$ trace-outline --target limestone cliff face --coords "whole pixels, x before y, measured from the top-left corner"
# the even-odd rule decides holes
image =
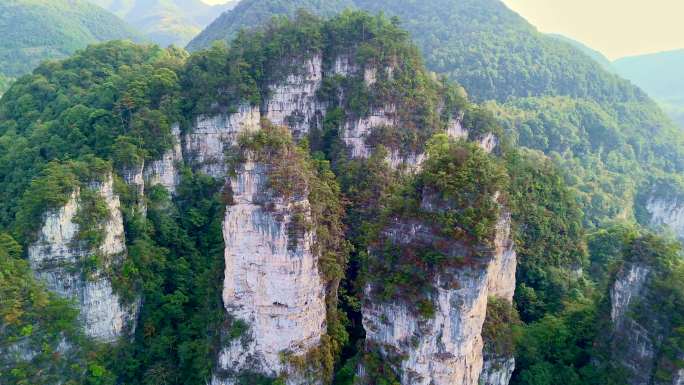
[[[495,242],[495,257],[488,267],[488,292],[489,298],[493,297],[504,300],[512,304],[516,284],[515,279],[517,264],[517,257],[511,235],[511,221],[510,214],[504,213],[497,227]],[[515,368],[515,358],[511,355],[502,355],[489,351],[485,343],[483,358],[484,362],[479,382],[480,385],[508,385]]]
[[[88,278],[83,270],[84,259],[96,254],[106,263],[102,268],[106,269],[112,263],[125,257],[126,251],[124,237],[123,223],[118,196],[114,193],[111,174],[105,181],[92,186],[105,201],[110,215],[102,225],[104,239],[98,249],[92,250],[77,239],[79,227],[74,221],[80,206],[80,191],[74,191],[66,205],[56,210],[47,213],[37,241],[27,249],[29,260],[37,278],[43,281],[49,289],[65,297],[75,300],[79,308],[86,334],[100,341],[111,342],[117,339],[128,327],[132,327],[135,316],[135,306],[121,306],[118,296],[113,292],[110,280],[102,270],[95,271]]]
[[[294,137],[299,138],[308,133],[311,127],[319,124],[325,111],[325,106],[318,102],[317,93],[323,80],[322,55],[315,55],[311,58],[306,60],[302,63],[292,63],[297,69],[294,73],[287,76],[285,80],[269,86],[269,96],[262,108],[263,116],[274,124],[288,126],[291,130]]]
[[[613,354],[618,363],[628,370],[628,379],[630,384],[637,385],[645,385],[650,383],[653,369],[655,364],[656,348],[654,340],[646,325],[641,325],[629,315],[630,306],[640,300],[645,293],[645,287],[652,270],[646,265],[634,263],[624,266],[618,275],[610,291],[611,303],[611,318],[613,325]]]
[[[237,144],[239,133],[258,130],[260,126],[261,115],[258,108],[247,105],[241,105],[236,113],[222,114],[214,116],[199,116],[190,131],[184,138],[183,152],[187,161],[201,171],[209,175],[219,178],[225,177],[226,173],[225,152],[232,146]]]
[[[180,182],[180,177],[177,165],[183,161],[183,157],[181,143],[180,129],[178,123],[172,127],[172,131],[174,143],[172,148],[166,151],[163,155],[161,159],[153,161],[144,167],[143,180],[148,186],[160,185],[164,187],[171,193],[175,193],[176,188]]]
[[[657,228],[660,227],[669,227],[675,234],[679,238],[684,240],[684,201],[676,199],[666,199],[651,197],[646,204],[646,209],[650,215],[650,225]]]
[[[481,335],[489,296],[500,296],[511,301],[515,285],[516,256],[509,236],[510,220],[509,215],[503,215],[499,223],[495,250],[490,258],[477,265],[447,269],[436,276],[432,284],[434,291],[435,316],[429,319],[422,318],[403,301],[384,303],[372,300],[373,286],[366,287],[366,299],[362,311],[367,344],[378,349],[386,359],[403,357],[398,368],[402,384],[439,385],[477,385],[483,369],[483,340]],[[389,229],[388,234],[399,244],[430,241],[435,237],[431,229],[416,223],[404,223]],[[509,365],[504,371],[494,367],[492,361],[490,377],[504,377],[506,384],[512,372]],[[457,255],[459,246],[454,245],[454,251]]]
[[[283,353],[300,356],[319,344],[321,337],[326,331],[325,290],[318,269],[318,257],[312,252],[313,234],[308,230],[294,237],[288,229],[292,223],[294,212],[309,216],[309,203],[305,196],[284,200],[268,193],[266,166],[248,161],[238,171],[236,177],[231,179],[234,196],[234,204],[228,207],[224,223],[225,253],[226,268],[223,295],[224,305],[231,316],[246,323],[250,327],[246,334],[224,346],[219,357],[219,370],[212,381],[214,385],[236,383],[230,375],[240,372],[262,373],[271,376],[287,375],[287,384],[314,384],[319,382],[298,377],[282,360]]]
[[[469,130],[463,127],[463,121],[464,115],[462,114],[450,121],[447,127],[447,134],[454,139],[461,139],[474,141],[476,143],[484,150],[490,154],[499,144],[499,140],[496,135],[490,132],[488,133],[476,135],[472,134]]]

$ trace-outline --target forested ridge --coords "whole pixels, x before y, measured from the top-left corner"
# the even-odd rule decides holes
[[[46,1],[30,0],[7,0],[0,4],[0,33],[3,37],[0,43],[0,92],[6,89],[8,80],[28,73],[44,60],[51,59],[61,59],[92,43],[118,39],[127,39],[142,40],[142,36],[114,15],[84,0],[67,1],[63,0]]]
[[[235,40],[189,54],[183,50],[120,41],[90,46],[65,60],[42,63],[31,75],[20,77],[0,99],[0,312],[0,350],[17,343],[35,347],[40,353],[22,365],[0,355],[0,381],[15,384],[143,384],[204,384],[211,379],[220,346],[242,338],[250,326],[225,314],[221,299],[224,243],[221,226],[232,192],[225,189],[225,182],[183,164],[175,195],[158,185],[144,192],[145,213],[141,212],[135,187],[124,182],[124,170],[158,159],[173,146],[172,124],[187,132],[197,116],[233,112],[243,105],[257,106],[271,95],[269,85],[296,71],[281,60],[280,53],[304,60],[321,51],[327,57],[350,52],[359,63],[394,68],[391,77],[381,70],[372,88],[360,78],[327,77],[316,97],[330,107],[320,124],[300,139],[264,120],[258,133],[240,136],[239,147],[225,159],[231,173],[248,155],[272,166],[269,186],[279,197],[311,194],[319,246],[328,252],[322,265],[327,289],[325,343],[299,365],[325,373],[325,383],[352,385],[358,362],[363,364],[372,383],[394,385],[398,374],[372,349],[364,347],[360,311],[367,284],[378,284],[380,301],[407,300],[424,319],[435,315],[428,279],[444,269],[471,265],[485,259],[483,255],[452,255],[439,244],[397,249],[383,230],[400,219],[426,222],[440,241],[476,246],[491,244],[503,209],[510,211],[519,261],[514,307],[494,302],[488,310],[484,338],[506,336],[495,349],[515,354],[517,365],[511,384],[625,384],[622,363],[611,359],[609,287],[622,269],[634,263],[652,264],[657,278],[649,284],[650,299],[639,310],[665,315],[658,328],[665,337],[657,348],[659,381],[681,366],[680,355],[684,274],[679,243],[658,237],[636,223],[633,206],[654,176],[670,182],[684,169],[681,138],[645,95],[565,45],[547,43],[527,23],[506,31],[507,21],[521,21],[507,10],[478,17],[482,3],[496,8],[499,2],[444,2],[439,14],[467,16],[471,24],[448,21],[462,28],[486,27],[453,51],[490,39],[499,49],[513,43],[545,48],[546,69],[553,74],[542,84],[510,74],[526,66],[497,69],[491,62],[507,62],[481,51],[479,60],[445,64],[452,54],[433,50],[424,63],[419,48],[439,43],[429,36],[412,44],[409,33],[426,23],[348,11],[326,20],[301,11],[294,19],[276,18],[260,29],[237,33]],[[118,294],[131,303],[140,295],[143,305],[133,338],[108,347],[91,341],[79,332],[77,310],[69,302],[47,292],[33,277],[25,258],[45,211],[61,208],[75,189],[84,189],[111,172],[121,200],[128,253],[125,262],[106,267]],[[373,153],[366,159],[351,159],[339,134],[347,119],[363,116],[388,103],[396,104],[403,125],[373,130]],[[491,154],[476,144],[447,137],[443,131],[463,112],[463,126],[476,138],[493,133],[501,142]],[[385,159],[390,151],[424,151],[427,159],[415,174],[394,170]],[[237,380],[240,384],[283,384],[285,379],[244,372]],[[97,223],[99,205],[95,198],[78,217],[81,224]],[[424,208],[422,196],[431,190],[447,208],[436,212]],[[424,2],[402,2],[404,15],[429,15]],[[92,224],[83,239],[98,243],[98,226]],[[562,74],[549,70],[564,63],[567,54],[571,61]],[[426,71],[443,65],[443,78]],[[480,106],[467,98],[468,92],[477,101],[496,99]],[[62,337],[71,347],[57,347]],[[444,12],[456,3],[458,12]],[[88,262],[105,269],[98,260]]]

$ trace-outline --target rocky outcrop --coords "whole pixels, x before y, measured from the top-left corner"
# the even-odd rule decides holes
[[[650,272],[650,268],[644,265],[638,264],[632,264],[621,271],[614,283],[610,291],[611,303],[611,320],[616,327],[620,328],[625,321],[626,316],[630,306],[642,294],[642,290]]]
[[[170,193],[175,193],[176,189],[180,182],[180,177],[177,165],[183,161],[180,131],[179,125],[175,124],[172,128],[172,132],[174,143],[171,149],[167,150],[163,155],[161,159],[151,162],[144,168],[144,181],[149,186],[161,185],[167,189]]]
[[[349,148],[351,158],[366,158],[370,157],[372,150],[367,144],[366,141],[373,129],[383,126],[394,126],[396,122],[395,118],[396,110],[396,106],[384,106],[386,107],[372,109],[368,116],[360,117],[355,120],[346,122],[341,137],[344,142]]]
[[[666,227],[673,231],[678,238],[684,240],[684,201],[677,199],[666,199],[651,197],[646,204],[646,209],[650,215],[650,225],[655,228]]]
[[[479,385],[508,385],[515,369],[515,359],[512,357],[502,357],[490,356],[485,353],[484,363],[481,375],[480,376]]]
[[[517,264],[517,257],[511,235],[511,218],[509,213],[505,212],[497,226],[495,242],[495,257],[488,266],[488,292],[489,298],[496,298],[512,304],[516,283],[515,279]],[[490,350],[488,345],[490,341],[486,341],[483,356],[483,366],[478,385],[508,385],[515,368],[515,359],[512,354],[501,354]]]
[[[218,369],[212,381],[213,385],[234,384],[235,380],[232,375],[242,372],[260,373],[271,376],[287,375],[287,384],[317,384],[299,377],[282,359],[283,354],[301,356],[317,345],[326,331],[325,289],[318,268],[318,257],[312,253],[313,234],[309,229],[293,236],[291,229],[295,213],[309,216],[309,203],[305,196],[285,200],[271,195],[267,185],[267,168],[263,165],[249,161],[240,167],[231,182],[234,204],[227,208],[223,229],[226,247],[225,258],[226,263],[223,299],[226,310],[231,316],[250,325],[246,334],[224,346],[219,357]]]
[[[318,125],[325,111],[325,106],[318,102],[317,94],[323,79],[322,56],[318,53],[301,64],[296,62],[291,64],[296,68],[295,72],[287,76],[283,81],[269,86],[269,98],[265,101],[262,111],[263,116],[274,124],[288,126],[295,138],[300,138],[309,132],[310,127]]]
[[[401,383],[415,385],[477,385],[484,365],[483,358],[483,340],[481,334],[486,312],[489,295],[500,296],[510,301],[514,290],[516,258],[509,235],[510,217],[505,214],[499,223],[495,250],[489,259],[484,259],[482,263],[447,269],[436,275],[432,283],[434,293],[431,299],[435,308],[434,317],[424,318],[417,314],[415,310],[400,300],[390,303],[373,300],[374,287],[370,284],[365,290],[367,299],[362,309],[367,345],[378,350],[388,360],[392,357],[401,357],[399,367],[395,368],[400,375]],[[400,245],[416,242],[436,242],[434,233],[430,228],[416,223],[410,224],[404,223],[387,230],[387,235]],[[510,374],[498,368],[488,375],[510,378]],[[452,248],[453,255],[460,255],[464,247],[454,244]],[[496,363],[490,361],[491,368]]]
[[[629,384],[636,385],[646,385],[650,383],[657,353],[656,342],[648,328],[634,320],[630,315],[630,306],[638,302],[645,293],[645,287],[652,270],[646,265],[635,263],[624,266],[618,274],[610,291],[611,305],[611,318],[613,325],[613,339],[612,344],[613,358],[627,370]]]
[[[188,134],[184,136],[183,150],[184,158],[199,170],[209,175],[219,178],[225,177],[227,170],[225,158],[226,151],[236,144],[240,133],[258,130],[260,126],[261,115],[258,108],[247,105],[241,105],[235,113],[229,113],[212,116],[199,116]]]
[[[80,207],[80,190],[74,191],[65,206],[47,213],[37,241],[28,248],[28,256],[30,264],[38,279],[46,283],[47,288],[67,298],[73,299],[78,306],[86,334],[100,341],[112,342],[124,332],[127,326],[132,326],[135,313],[134,306],[123,306],[114,292],[105,271],[111,264],[125,257],[126,250],[125,245],[123,223],[118,196],[113,191],[113,183],[111,175],[104,182],[96,183],[91,186],[101,197],[107,205],[109,217],[103,220],[102,227],[104,234],[103,240],[96,250],[91,249],[77,238],[79,227],[74,221]],[[99,270],[86,274],[83,270],[85,260],[96,254],[104,263]]]

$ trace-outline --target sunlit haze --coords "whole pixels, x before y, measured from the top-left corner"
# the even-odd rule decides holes
[[[612,60],[626,56],[684,48],[684,24],[681,19],[684,14],[684,1],[680,0],[571,0],[503,0],[506,4],[524,17],[543,32],[558,33],[578,40],[601,52]]]

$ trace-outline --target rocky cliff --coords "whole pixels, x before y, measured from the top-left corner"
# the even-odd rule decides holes
[[[646,202],[646,209],[650,216],[650,225],[655,228],[667,227],[679,238],[684,240],[684,201],[675,198],[671,199],[652,197]]]
[[[644,385],[650,382],[655,363],[658,341],[654,341],[653,337],[646,328],[649,325],[642,325],[633,318],[630,313],[631,306],[643,299],[646,291],[645,286],[652,269],[644,264],[629,264],[621,269],[610,291],[611,303],[611,318],[615,332],[613,352],[620,364],[628,370],[629,383],[635,385]]]
[[[682,381],[681,362],[684,352],[681,347],[680,326],[682,321],[679,300],[676,293],[680,284],[681,259],[678,246],[674,243],[647,236],[634,241],[626,260],[617,272],[615,280],[610,289],[612,332],[610,336],[610,345],[611,358],[625,375],[626,381],[631,385],[664,384],[676,384]]]
[[[511,303],[515,286],[516,256],[510,236],[510,216],[503,214],[497,225],[495,246],[488,258],[471,264],[446,269],[436,274],[430,284],[434,291],[430,299],[434,304],[434,313],[431,317],[417,314],[415,308],[399,299],[386,303],[374,299],[375,288],[370,284],[365,291],[367,299],[363,307],[363,322],[366,333],[366,344],[368,349],[378,349],[383,360],[397,363],[393,369],[398,373],[402,384],[464,384],[508,384],[515,364],[511,357],[492,356],[484,363],[482,330],[489,297],[499,297]],[[434,229],[419,223],[397,223],[387,230],[387,235],[398,245],[449,243],[448,249],[452,256],[464,255],[470,253],[463,246],[435,236]],[[363,367],[360,372],[363,378],[364,372]]]
[[[97,218],[102,232],[102,241],[94,249],[80,238],[79,234],[82,230],[76,222],[76,218],[82,208],[82,192],[78,189],[73,192],[66,205],[45,214],[44,223],[38,234],[38,240],[28,248],[28,258],[36,277],[46,283],[48,289],[75,301],[80,312],[82,321],[87,335],[103,342],[112,342],[133,326],[136,312],[136,306],[121,304],[119,298],[113,291],[111,281],[106,273],[113,264],[126,257],[123,223],[118,196],[113,192],[113,176],[109,175],[103,182],[95,182],[86,188],[93,190],[103,201],[106,206],[107,215],[103,218]]]
[[[227,210],[223,227],[226,247],[225,252],[226,265],[223,296],[226,311],[238,322],[244,322],[248,329],[238,338],[233,339],[220,353],[217,373],[211,384],[235,384],[235,377],[241,373],[259,373],[272,377],[285,376],[288,384],[315,384],[321,381],[301,377],[283,361],[283,354],[302,356],[319,344],[326,330],[325,288],[318,269],[318,257],[312,250],[314,234],[309,229],[293,236],[291,229],[295,220],[311,221],[308,197],[294,197],[287,199],[273,196],[268,184],[268,165],[247,161],[238,169],[235,177],[231,178],[234,202]],[[295,219],[296,214],[305,217]]]

